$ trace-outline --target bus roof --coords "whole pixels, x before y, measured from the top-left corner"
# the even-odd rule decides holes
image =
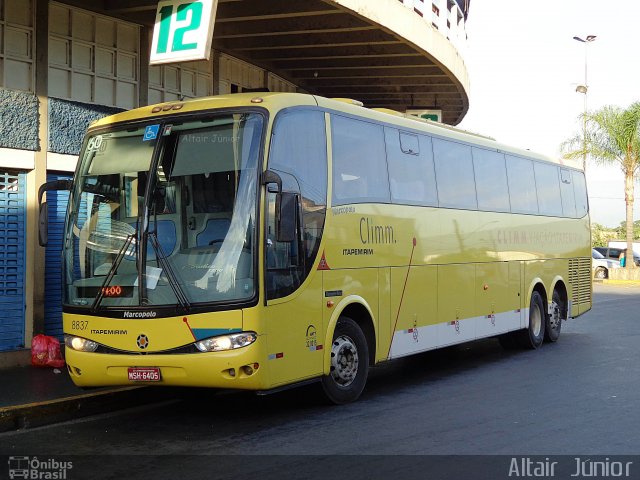
[[[253,92],[255,93],[239,93],[183,100],[176,100],[153,105],[145,106],[108,116],[101,119],[92,124],[90,128],[101,127],[114,123],[141,120],[148,118],[155,118],[178,113],[194,112],[225,108],[258,106],[275,111],[285,108],[300,105],[318,106],[313,95],[286,93]]]
[[[171,114],[204,111],[223,108],[244,107],[262,107],[274,113],[282,109],[297,106],[318,106],[329,110],[338,111],[364,118],[458,141],[514,155],[537,159],[574,168],[582,169],[578,162],[564,159],[555,160],[547,156],[500,143],[491,138],[444,124],[424,120],[404,113],[363,107],[360,102],[347,99],[332,99],[300,93],[268,92],[252,92],[221,95],[180,101],[179,100],[141,107],[102,118],[93,123],[90,128],[104,127],[116,123],[142,120],[146,118],[156,118]]]

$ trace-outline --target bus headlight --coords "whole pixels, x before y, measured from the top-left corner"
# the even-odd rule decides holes
[[[96,351],[99,345],[98,343],[84,338],[69,335],[65,335],[64,339],[65,341],[65,346],[74,350],[79,351],[88,352],[92,352]]]
[[[257,334],[253,332],[242,332],[242,333],[213,337],[199,341],[195,343],[196,347],[202,352],[222,351],[235,349],[247,346],[255,342],[257,338]]]

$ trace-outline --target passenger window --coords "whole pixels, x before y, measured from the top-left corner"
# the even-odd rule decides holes
[[[581,218],[585,216],[588,212],[588,202],[587,191],[584,173],[583,172],[573,171],[572,174],[572,178],[574,186],[575,197],[576,203],[576,208],[577,218]]]
[[[561,216],[563,211],[560,191],[558,167],[554,165],[538,162],[534,162],[534,167],[537,195],[539,207],[539,213],[542,215]]]
[[[470,146],[454,142],[433,138],[433,146],[439,205],[443,207],[477,210],[477,200],[472,158]]]
[[[300,232],[296,231],[294,240],[289,242],[278,242],[276,236],[276,193],[268,190],[266,197],[266,214],[265,225],[266,247],[266,287],[267,299],[274,299],[286,296],[295,291],[302,283],[305,277],[302,258],[300,254]],[[280,175],[283,185],[283,191],[294,192],[298,191],[298,184],[294,177],[281,171]]]
[[[327,154],[325,120],[324,113],[320,111],[300,110],[290,110],[279,114],[273,130],[269,161],[269,168],[290,173],[298,179],[303,197],[317,205],[326,205],[327,167]]]
[[[511,209],[513,213],[538,214],[538,206],[533,164],[531,160],[526,159],[509,155],[506,155],[507,173],[510,196]]]
[[[563,214],[565,217],[574,218],[577,216],[575,196],[574,190],[571,178],[571,170],[560,168],[560,175],[561,179],[560,186]]]
[[[352,203],[371,203],[376,202],[389,203],[390,199],[385,150],[383,126],[332,114],[331,120],[333,161],[333,186],[332,205],[342,205]]]
[[[391,202],[401,204],[437,206],[437,195],[431,138],[423,135],[407,134],[391,128],[385,128],[385,136],[391,194]]]
[[[472,151],[478,202],[478,208],[481,210],[503,212],[510,212],[509,190],[508,188],[504,154],[496,151],[492,151],[473,147]]]
[[[267,233],[267,263],[268,277],[267,294],[270,299],[286,296],[298,287],[313,267],[323,233],[326,209],[327,183],[327,150],[325,116],[324,112],[300,109],[283,111],[278,115],[272,133],[269,161],[269,168],[278,172],[283,180],[283,190],[300,194],[301,198],[302,217],[301,246],[296,242],[275,242],[275,196],[272,192],[268,194]],[[297,254],[301,247],[301,256]]]

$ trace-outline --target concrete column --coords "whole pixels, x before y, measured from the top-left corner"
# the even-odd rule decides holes
[[[149,69],[150,47],[150,29],[146,26],[142,26],[140,34],[139,57],[139,81],[138,106],[146,106],[149,102]]]
[[[213,70],[212,74],[213,88],[213,95],[220,95],[220,53],[216,50],[212,50],[212,66]]]
[[[39,186],[46,182],[48,139],[48,43],[49,4],[48,0],[34,0],[35,6],[35,60],[34,64],[35,74],[35,90],[39,103],[39,148],[36,152],[34,169],[27,174],[27,215],[26,238],[26,270],[25,301],[26,305],[25,320],[25,346],[29,348],[34,333],[44,333],[45,249],[39,246],[38,239],[38,207],[37,194]]]

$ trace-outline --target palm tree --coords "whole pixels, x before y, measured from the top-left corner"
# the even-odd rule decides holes
[[[584,131],[584,137],[580,133],[560,145],[565,158],[581,158],[587,153],[597,164],[608,165],[617,164],[624,173],[626,213],[627,268],[635,267],[632,250],[633,234],[634,179],[640,170],[640,102],[636,102],[625,109],[612,106],[606,106],[594,112],[587,112],[580,115],[581,122],[587,122]]]

